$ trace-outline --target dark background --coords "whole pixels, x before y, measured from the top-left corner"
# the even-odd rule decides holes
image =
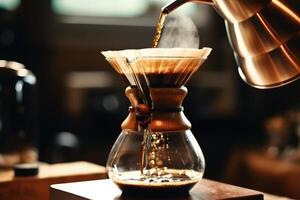
[[[126,117],[129,104],[123,93],[126,86],[101,55],[101,50],[139,48],[150,47],[155,29],[154,25],[133,25],[95,24],[67,23],[63,21],[65,16],[55,14],[51,7],[50,1],[32,0],[23,2],[15,11],[0,10],[0,51],[1,59],[18,61],[22,63],[36,75],[38,81],[39,123],[40,136],[38,146],[40,154],[40,160],[51,163],[78,160],[86,160],[104,165],[110,149],[119,134],[121,121]],[[278,89],[268,90],[260,90],[252,88],[242,81],[237,72],[237,67],[226,34],[223,19],[211,8],[207,7],[210,21],[205,26],[199,27],[201,46],[213,47],[213,51],[208,60],[192,79],[188,85],[189,93],[184,102],[185,113],[193,125],[192,130],[198,141],[204,153],[207,162],[205,177],[222,180],[228,159],[234,150],[260,146],[265,142],[263,123],[266,118],[273,115],[283,113],[287,110],[297,107],[299,99],[299,81]],[[79,85],[74,83],[80,77],[89,77],[89,73],[82,76],[86,72],[92,72],[98,75],[109,79],[108,83],[98,87],[94,85]],[[155,10],[149,14],[154,23],[158,17],[159,11]]]

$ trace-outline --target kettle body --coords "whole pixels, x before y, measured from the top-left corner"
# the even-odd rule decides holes
[[[214,0],[214,5],[224,19],[227,32],[230,43],[234,51],[235,58],[239,66],[239,75],[249,84],[258,88],[268,88],[277,87],[288,83],[300,77],[300,1],[296,0],[287,0],[283,1],[277,0]]]

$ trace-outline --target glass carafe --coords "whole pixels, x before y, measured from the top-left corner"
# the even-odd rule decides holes
[[[122,124],[122,131],[111,150],[107,163],[107,167],[109,178],[118,185],[123,192],[133,194],[159,194],[174,195],[187,193],[203,176],[205,165],[203,154],[199,145],[191,131],[191,124],[185,116],[183,112],[182,102],[187,93],[186,87],[184,86],[194,72],[199,68],[210,52],[209,48],[201,49],[151,49],[131,50],[108,52],[103,52],[106,58],[119,73],[126,76],[130,84],[126,89],[125,93],[131,103],[128,116]]]

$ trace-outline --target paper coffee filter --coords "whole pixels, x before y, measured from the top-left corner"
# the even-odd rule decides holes
[[[211,48],[206,47],[201,49],[183,48],[154,48],[138,49],[134,49],[115,51],[106,51],[102,52],[102,53],[118,73],[124,74],[132,85],[136,85],[134,83],[139,76],[142,75],[147,77],[150,83],[150,86],[159,86],[167,87],[180,86],[185,84],[196,70],[198,69],[205,60],[211,51]]]

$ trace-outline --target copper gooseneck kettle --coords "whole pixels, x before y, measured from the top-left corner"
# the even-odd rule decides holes
[[[300,78],[300,0],[176,0],[162,8],[162,13],[168,13],[180,6],[188,2],[192,2],[209,4],[213,6],[225,20],[225,25],[230,43],[234,51],[235,58],[239,66],[238,70],[242,79],[250,85],[257,88],[272,88],[281,86]]]

